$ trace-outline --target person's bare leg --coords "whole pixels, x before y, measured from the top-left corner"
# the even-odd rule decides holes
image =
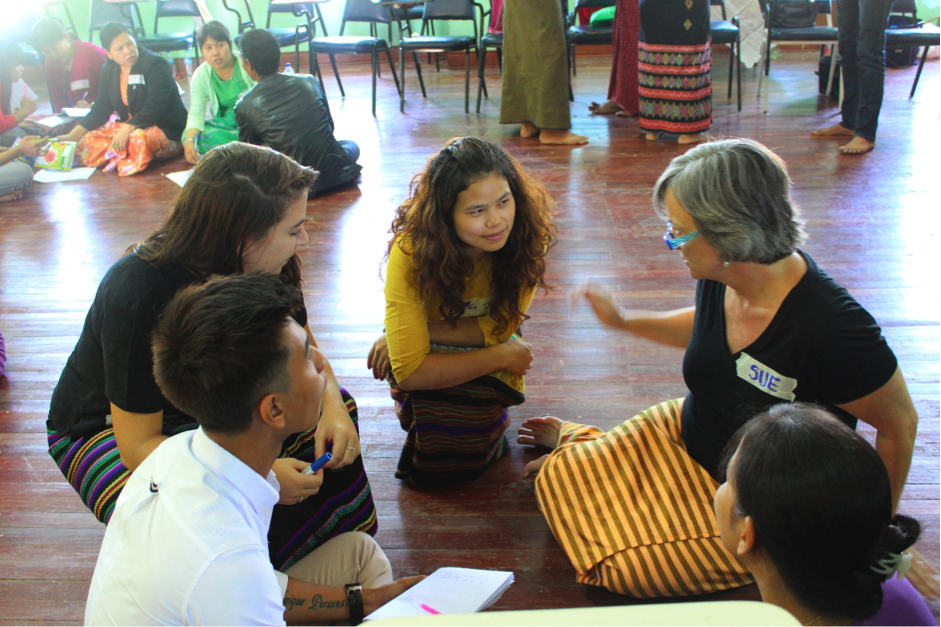
[[[540,134],[540,130],[536,126],[530,122],[523,122],[521,127],[520,134],[521,138],[529,138],[534,137]]]
[[[565,423],[561,419],[551,416],[545,416],[531,418],[523,422],[518,430],[518,443],[525,445],[538,446],[553,449],[557,448],[561,427]]]
[[[540,142],[544,144],[567,145],[582,145],[588,143],[588,137],[577,135],[566,129],[561,130],[557,129],[542,129],[540,133]]]
[[[656,141],[658,136],[658,133],[653,131],[646,131],[645,134],[645,139],[648,141]]]
[[[592,101],[588,108],[591,114],[602,115],[608,115],[615,114],[619,115],[622,110],[622,107],[612,100],[608,100],[602,104],[599,104]]]
[[[855,135],[855,131],[847,128],[838,123],[834,125],[815,130],[811,134],[812,138],[852,137]]]
[[[677,144],[691,144],[700,143],[708,140],[708,136],[704,133],[695,133],[693,134],[680,134],[677,139]]]
[[[873,150],[876,143],[859,136],[854,136],[852,140],[839,148],[841,153],[847,155],[859,155],[867,153]]]
[[[537,459],[526,464],[522,476],[522,480],[526,483],[534,483],[536,478],[541,470],[542,467],[551,455],[547,454]]]

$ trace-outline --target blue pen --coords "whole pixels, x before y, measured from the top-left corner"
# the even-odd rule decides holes
[[[332,459],[332,453],[328,452],[309,465],[309,467],[302,471],[302,474],[311,475],[315,473]]]

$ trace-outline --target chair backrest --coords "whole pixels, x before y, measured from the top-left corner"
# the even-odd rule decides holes
[[[199,8],[194,0],[157,0],[155,9],[154,34],[158,33],[159,19],[163,18],[182,17],[199,17],[202,21],[202,15]]]
[[[615,6],[617,0],[577,0],[574,9],[576,10],[584,8],[605,8]]]
[[[248,19],[243,19],[242,13],[237,9],[229,5],[229,1],[236,2],[239,0],[221,0],[225,9],[235,14],[238,21],[238,32],[241,33],[248,29],[257,27],[256,26],[249,0],[241,0],[243,9]]]
[[[89,41],[93,42],[93,32],[100,30],[106,23],[115,22],[124,25],[129,31],[137,36],[142,30],[135,17],[133,4],[118,4],[107,2],[103,0],[91,0],[89,19]]]
[[[721,11],[722,19],[725,20],[727,19],[725,3],[724,0],[710,0],[710,6],[717,6],[721,7]]]
[[[344,10],[343,22],[363,22],[387,24],[391,22],[390,13],[388,7],[374,3],[370,0],[347,0]]]
[[[275,0],[268,0],[268,20],[270,26],[270,16],[274,13],[286,13],[298,15],[300,11],[306,11],[312,15],[313,15],[313,3],[293,4],[283,4],[275,3]]]
[[[471,0],[436,0],[424,4],[423,20],[476,20],[475,11],[475,6]]]
[[[914,0],[895,0],[892,5],[890,12],[898,14],[910,14],[917,21],[917,15],[916,4]]]

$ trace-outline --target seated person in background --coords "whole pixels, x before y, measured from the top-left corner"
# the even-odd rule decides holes
[[[0,38],[0,145],[8,147],[12,145],[17,138],[31,134],[30,130],[21,126],[25,120],[37,110],[38,106],[37,102],[24,94],[20,101],[20,107],[14,111],[12,103],[12,84],[18,82],[22,75],[22,53],[18,44],[8,39]]]
[[[216,146],[238,140],[238,130],[236,124],[234,107],[237,101],[256,84],[241,67],[241,56],[233,52],[230,34],[227,28],[219,21],[209,21],[196,32],[196,40],[205,62],[198,67],[190,79],[190,110],[184,135],[184,150],[187,161],[195,164],[200,156]],[[208,101],[211,120],[206,120],[206,106]]]
[[[279,574],[268,561],[267,532],[273,508],[279,499],[279,484],[271,468],[288,436],[316,427],[326,386],[326,360],[291,314],[304,307],[301,291],[272,273],[231,276],[182,291],[168,304],[153,337],[154,373],[164,395],[197,419],[200,428],[165,440],[139,467],[124,488],[105,535],[88,596],[84,623],[93,625],[198,624],[239,625],[319,624],[350,620],[354,624],[419,581],[421,576],[392,581],[391,565],[372,537],[359,532],[343,533]]]
[[[753,574],[763,600],[784,608],[805,625],[938,625],[924,600],[904,577],[914,557],[906,552],[918,538],[921,525],[911,517],[893,514],[893,491],[885,465],[876,450],[859,435],[821,407],[809,404],[779,404],[747,422],[730,440],[721,469],[727,476],[715,494],[714,509],[723,545]]]
[[[309,75],[285,75],[277,72],[280,61],[280,48],[274,36],[260,28],[243,33],[239,43],[245,71],[257,83],[235,107],[240,141],[270,147],[289,156],[302,165],[314,168],[320,173],[313,194],[356,180],[362,168],[356,162],[360,153],[358,146],[352,141],[337,141],[333,135],[334,125],[325,95],[317,79]]]
[[[60,113],[64,107],[91,107],[98,97],[99,81],[101,70],[107,60],[107,55],[102,48],[90,42],[72,41],[68,33],[58,21],[51,19],[43,19],[36,23],[32,32],[32,46],[45,55],[45,71],[53,112]]]
[[[181,135],[185,127],[187,114],[169,64],[165,59],[143,48],[138,48],[134,39],[123,25],[111,22],[105,25],[100,32],[100,39],[109,59],[101,71],[99,94],[90,113],[68,134],[58,138],[62,141],[79,141],[78,154],[84,166],[98,167],[107,163],[106,170],[117,169],[119,175],[128,176],[146,169],[151,160],[171,159],[182,153]],[[120,121],[108,122],[113,113],[117,113]]]
[[[47,142],[36,136],[26,136],[17,145],[11,148],[0,148],[0,203],[17,200],[23,196],[23,191],[33,182],[33,168],[28,164],[21,161],[16,161],[21,155],[34,158],[39,156]]]

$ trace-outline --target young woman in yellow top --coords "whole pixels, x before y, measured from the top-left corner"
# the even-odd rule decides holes
[[[547,250],[555,243],[554,204],[543,186],[528,176],[514,159],[489,140],[467,137],[450,141],[412,182],[409,198],[398,208],[391,230],[394,235],[389,245],[386,284],[385,333],[370,351],[368,364],[377,378],[389,378],[400,424],[408,434],[395,476],[416,485],[432,485],[475,478],[507,451],[508,407],[524,402],[524,376],[532,363],[532,346],[518,339],[519,330],[537,288],[549,288],[544,280]]]

